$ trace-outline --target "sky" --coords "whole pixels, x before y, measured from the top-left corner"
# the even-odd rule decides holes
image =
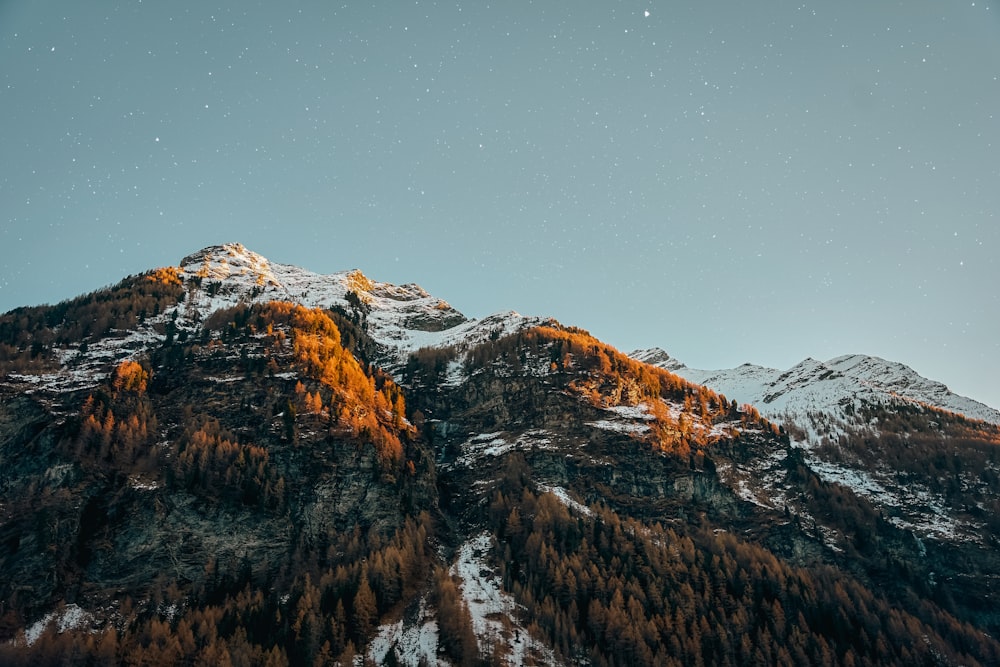
[[[323,273],[358,268],[377,281],[417,283],[471,317],[511,309],[581,327],[622,350],[659,346],[694,368],[726,368],[748,361],[784,369],[803,359],[862,352],[901,362],[963,394],[1000,408],[1000,3],[980,0],[701,2],[556,0],[487,2],[282,2],[0,0],[0,310],[61,301],[153,267],[172,265],[206,245],[237,241],[270,259]]]

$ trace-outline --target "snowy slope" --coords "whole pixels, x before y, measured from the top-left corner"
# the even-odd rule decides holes
[[[467,318],[444,301],[432,296],[416,284],[397,285],[371,280],[358,270],[322,275],[294,266],[274,263],[237,243],[207,247],[181,261],[182,276],[189,285],[199,284],[182,306],[182,314],[192,326],[216,310],[238,304],[276,300],[289,301],[309,307],[331,308],[337,306],[351,310],[348,292],[356,293],[367,312],[368,332],[383,348],[390,365],[404,361],[410,352],[423,347],[472,343],[542,323],[542,319],[522,316],[512,311],[497,313],[480,320]]]
[[[757,407],[763,415],[778,422],[790,421],[799,422],[810,413],[822,413],[847,420],[848,415],[863,405],[890,405],[901,401],[927,405],[962,414],[970,418],[1000,424],[1000,411],[969,398],[952,393],[944,384],[923,377],[903,364],[865,355],[846,355],[823,362],[808,358],[785,371],[748,364],[726,370],[702,370],[689,368],[658,348],[634,351],[631,356],[638,360],[665,368],[693,382],[707,386],[741,403],[749,403]]]
[[[401,286],[373,281],[357,270],[321,275],[293,266],[274,263],[238,244],[207,247],[181,261],[182,275],[187,282],[200,278],[201,284],[193,300],[188,300],[187,309],[203,316],[220,308],[233,306],[241,302],[289,301],[309,307],[350,307],[347,296],[349,292],[354,292],[370,311],[369,323],[380,342],[395,341],[398,345],[412,346],[421,333],[429,333],[468,322],[464,316],[445,302],[430,295],[417,285],[411,284]]]

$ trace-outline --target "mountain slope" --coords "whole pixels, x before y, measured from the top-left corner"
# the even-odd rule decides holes
[[[969,598],[993,594],[991,586],[981,587],[995,569],[999,509],[994,482],[1000,474],[1000,413],[990,407],[950,392],[943,384],[927,380],[902,364],[860,355],[841,356],[824,363],[809,358],[786,371],[745,364],[732,370],[710,371],[690,369],[660,349],[632,352],[632,356],[660,366],[740,401],[750,403],[788,432],[800,463],[825,482],[844,489],[869,503],[881,518],[913,535],[921,549],[948,555],[938,562],[936,576],[948,576],[956,589],[963,588]],[[758,464],[746,471],[746,478],[756,478],[752,486],[763,496],[786,496],[790,489]]]
[[[860,355],[841,356],[824,363],[808,358],[786,371],[747,364],[729,370],[705,371],[688,368],[659,349],[632,352],[632,356],[673,372],[758,408],[762,414],[782,425],[814,471],[827,481],[842,484],[875,503],[885,514],[922,537],[947,537],[981,543],[984,516],[990,515],[982,501],[983,481],[974,469],[990,477],[1000,471],[995,459],[994,447],[999,441],[1000,411],[950,392],[943,384],[925,379],[903,364]],[[959,446],[972,470],[945,472],[931,460],[952,455]],[[979,508],[970,514],[962,508]],[[956,479],[946,485],[948,474]]]
[[[172,268],[158,269],[69,302],[0,314],[0,664],[64,664],[350,664],[363,656],[378,663],[461,665],[512,664],[997,664],[1000,594],[989,586],[1000,573],[996,555],[1000,491],[995,448],[969,422],[938,412],[939,433],[917,432],[929,412],[878,413],[883,432],[910,432],[907,474],[943,501],[956,532],[924,535],[916,505],[884,511],[872,499],[830,479],[826,466],[859,466],[846,429],[839,463],[822,441],[804,451],[800,433],[672,372],[630,358],[579,329],[511,313],[471,321],[414,285],[392,286],[351,271],[324,276],[278,264],[234,244],[203,249]],[[866,466],[900,465],[883,433]]]

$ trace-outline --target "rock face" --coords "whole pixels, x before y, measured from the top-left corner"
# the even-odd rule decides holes
[[[324,276],[269,261],[237,244],[206,248],[180,262],[68,303],[0,315],[0,663],[66,662],[165,663],[350,664],[358,652],[379,663],[511,664],[834,664],[997,663],[998,600],[1000,488],[996,427],[922,404],[864,398],[871,395],[940,392],[934,383],[912,381],[897,367],[892,380],[868,357],[806,362],[785,373],[748,365],[732,372],[725,396],[680,377],[693,372],[661,352],[630,359],[578,329],[510,312],[472,321],[415,285],[377,283],[356,270]],[[809,420],[768,421],[769,409],[815,389],[848,383],[862,388],[825,408],[810,403]],[[755,409],[736,390],[754,384],[768,387]]]
[[[223,344],[175,343],[149,350],[149,386],[133,392],[116,385],[114,374],[86,392],[59,393],[35,388],[26,394],[6,393],[0,409],[0,466],[3,470],[2,581],[0,591],[28,620],[59,600],[99,608],[112,603],[123,592],[140,599],[161,579],[204,585],[207,570],[247,568],[248,576],[269,575],[294,552],[297,540],[313,546],[359,526],[377,535],[392,535],[409,515],[436,509],[434,473],[418,442],[409,443],[409,475],[399,474],[403,460],[385,462],[376,448],[322,414],[287,415],[303,404],[303,382],[318,394],[323,387],[301,368],[279,330],[269,351],[267,338],[246,337]],[[287,373],[268,371],[265,358]]]

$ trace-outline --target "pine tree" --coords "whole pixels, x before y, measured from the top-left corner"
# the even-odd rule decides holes
[[[375,596],[368,582],[367,566],[362,566],[358,589],[354,597],[353,603],[355,635],[360,645],[364,644],[374,628],[377,617],[377,608]]]

